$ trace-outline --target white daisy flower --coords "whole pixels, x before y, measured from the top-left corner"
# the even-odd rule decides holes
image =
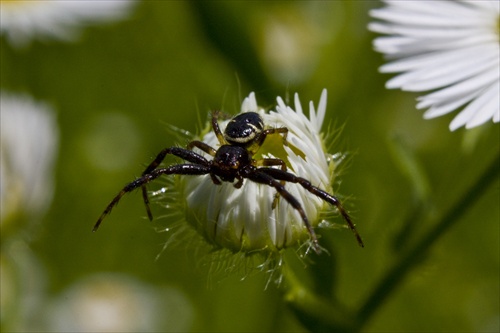
[[[53,110],[48,105],[32,100],[29,96],[0,92],[1,133],[0,168],[1,219],[3,224],[13,213],[25,212],[32,215],[43,213],[51,201],[54,187],[53,180],[53,166],[58,146],[58,128]]]
[[[131,0],[108,1],[104,0],[44,0],[23,1],[19,0],[0,0],[0,34],[5,35],[11,44],[18,47],[27,45],[31,39],[38,39],[42,40],[53,39],[68,41],[76,39],[82,26],[90,24],[121,19],[129,13],[135,1]]]
[[[302,243],[312,239],[299,213],[284,198],[279,198],[276,207],[272,207],[276,192],[275,188],[245,179],[242,187],[238,189],[232,183],[224,182],[220,185],[214,185],[210,175],[194,177],[181,177],[180,199],[185,201],[187,219],[211,244],[236,251],[250,252],[257,251],[275,251]],[[311,101],[309,108],[309,119],[304,115],[298,95],[294,94],[295,110],[285,104],[282,98],[278,97],[276,110],[268,112],[258,106],[254,93],[250,94],[242,103],[241,112],[257,112],[262,118],[265,125],[274,128],[289,128],[286,140],[289,145],[284,145],[283,137],[279,134],[269,135],[264,144],[253,157],[256,161],[261,158],[279,158],[285,161],[289,172],[308,180],[314,185],[332,194],[332,181],[336,164],[333,156],[325,152],[324,136],[320,132],[326,112],[327,91],[323,89],[317,111]],[[334,208],[318,197],[312,194],[299,185],[287,182],[284,187],[297,199],[304,210],[312,226],[316,227],[322,221],[323,213]],[[200,139],[217,150],[220,144],[211,128]],[[220,126],[222,132],[229,121],[221,121]]]
[[[371,16],[383,21],[369,24],[369,30],[390,36],[375,38],[374,45],[376,50],[385,54],[391,61],[380,68],[382,73],[402,73],[387,82],[386,87],[390,89],[398,88],[412,92],[431,91],[426,95],[418,98],[417,109],[429,108],[424,114],[425,119],[437,117],[458,109],[462,109],[450,124],[449,128],[453,131],[463,126],[470,128],[483,124],[491,119],[496,123],[500,121],[500,50],[499,43],[500,1],[467,1],[384,1],[388,6],[370,11]]]

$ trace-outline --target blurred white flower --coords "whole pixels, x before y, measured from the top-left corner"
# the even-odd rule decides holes
[[[16,95],[1,91],[0,97],[1,132],[0,169],[1,219],[3,223],[10,215],[21,211],[30,214],[41,214],[46,209],[52,200],[53,188],[53,166],[57,151],[59,134],[54,112],[48,105],[34,101],[26,95]]]
[[[384,1],[388,6],[370,11],[371,16],[382,21],[369,23],[369,29],[389,36],[376,38],[373,44],[376,50],[386,55],[390,62],[379,68],[382,73],[402,73],[387,82],[386,87],[390,89],[399,88],[406,91],[432,91],[428,94],[418,98],[417,109],[428,108],[423,117],[427,119],[437,117],[458,109],[462,109],[449,125],[452,131],[464,126],[470,128],[483,124],[489,120],[500,122],[500,54],[499,41],[500,1]]]
[[[262,250],[267,251],[275,251],[308,241],[310,236],[298,212],[285,200],[280,198],[274,210],[272,205],[276,192],[275,188],[246,180],[240,189],[236,189],[232,183],[224,182],[219,186],[214,185],[210,175],[195,177],[181,177],[181,185],[180,197],[187,212],[187,220],[212,244],[235,251],[249,252]],[[334,175],[335,161],[325,150],[324,136],[321,129],[326,112],[327,91],[323,89],[317,111],[311,101],[309,108],[309,119],[304,115],[298,95],[295,93],[295,111],[278,96],[276,111],[266,112],[258,106],[254,93],[250,94],[242,103],[241,112],[253,111],[259,113],[267,126],[276,128],[285,127],[289,130],[287,137],[288,146],[284,146],[282,135],[269,135],[253,159],[268,158],[279,158],[285,160],[289,172],[307,179],[314,185],[330,193],[332,192],[332,179]],[[320,214],[333,207],[297,184],[286,183],[286,188],[301,204],[313,227],[317,227],[324,216]],[[202,141],[217,149],[220,145],[211,128],[201,137]],[[220,127],[223,132],[229,121],[220,121]]]
[[[77,38],[80,28],[90,24],[121,19],[129,13],[136,0],[118,0],[114,1],[98,0],[35,0],[31,1],[13,0],[0,0],[0,34],[5,35],[11,44],[15,46],[26,46],[31,39],[45,40],[50,39],[55,39],[69,41]]]
[[[95,274],[80,280],[70,286],[53,302],[53,306],[47,308],[44,316],[48,322],[47,331],[58,332],[185,332],[190,330],[194,315],[193,305],[182,291],[172,288],[155,288],[126,275],[112,274]]]
[[[314,1],[290,1],[284,6],[270,6],[268,10],[264,11],[254,23],[254,33],[261,45],[257,49],[261,56],[261,62],[272,78],[287,86],[291,82],[298,84],[306,81],[315,71],[318,65],[323,47],[332,41],[335,36],[331,31],[337,31],[337,27],[342,25],[341,19],[332,20],[329,13],[341,11],[343,3],[335,1],[322,2]],[[339,14],[336,18],[342,17]]]

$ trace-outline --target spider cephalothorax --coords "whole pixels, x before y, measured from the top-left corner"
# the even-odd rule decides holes
[[[266,128],[260,115],[255,112],[246,112],[238,115],[231,119],[222,133],[219,127],[218,120],[219,112],[214,112],[212,116],[212,128],[220,144],[219,148],[215,149],[202,141],[193,141],[188,144],[186,149],[178,147],[171,147],[162,150],[139,178],[124,187],[106,208],[94,226],[93,231],[97,230],[103,219],[108,215],[124,194],[141,187],[148,216],[152,220],[146,184],[162,175],[176,174],[181,175],[209,175],[216,186],[226,182],[233,183],[235,188],[241,188],[245,179],[272,187],[277,191],[273,205],[273,210],[278,197],[282,197],[298,212],[310,236],[313,249],[319,253],[320,248],[316,234],[301,204],[286,188],[286,182],[298,184],[312,194],[336,207],[354,233],[360,245],[363,246],[363,242],[349,216],[337,198],[323,190],[313,185],[306,179],[295,175],[287,171],[286,163],[282,159],[274,158],[253,159],[254,155],[262,145],[268,135],[279,134],[283,135],[283,143],[287,145],[286,137],[289,130],[285,127],[275,128]],[[168,153],[181,158],[189,163],[172,165],[165,168],[158,168]],[[192,150],[196,147],[214,158],[210,160]]]

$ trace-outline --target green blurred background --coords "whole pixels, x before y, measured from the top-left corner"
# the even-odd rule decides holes
[[[217,108],[232,113],[238,112],[242,98],[254,91],[261,106],[273,107],[277,95],[287,98],[298,92],[304,107],[311,99],[317,104],[322,88],[328,88],[328,108],[326,121],[344,129],[334,151],[349,153],[350,164],[343,169],[340,190],[367,246],[359,248],[348,229],[321,232],[331,254],[321,258],[321,277],[329,281],[338,299],[354,310],[362,304],[386,270],[406,247],[415,242],[474,182],[499,151],[499,125],[488,124],[472,130],[447,130],[453,115],[423,121],[421,110],[415,110],[415,94],[385,90],[384,83],[391,76],[379,74],[377,70],[384,58],[372,50],[371,42],[376,35],[367,31],[368,9],[382,6],[375,1],[285,2],[232,2],[146,1],[138,3],[129,17],[116,23],[87,27],[76,42],[34,42],[26,49],[13,48],[1,38],[1,87],[7,91],[27,93],[55,108],[61,138],[54,172],[56,191],[48,212],[32,221],[23,213],[2,224],[2,271],[2,295],[2,324],[2,330],[57,330],[62,328],[58,317],[77,316],[84,323],[93,318],[75,304],[78,298],[114,286],[124,288],[135,305],[129,320],[148,312],[145,326],[124,326],[123,330],[190,331],[299,331],[305,329],[283,301],[280,289],[272,284],[265,290],[267,274],[252,274],[242,281],[240,274],[211,275],[195,242],[162,250],[170,234],[157,232],[158,225],[168,225],[168,218],[148,223],[139,193],[128,195],[95,234],[90,231],[101,211],[121,187],[142,172],[144,167],[162,148],[179,143],[168,129],[167,123],[195,133],[210,111]],[[368,323],[365,331],[499,331],[500,210],[498,181],[489,188],[451,231],[444,236]],[[154,216],[162,216],[161,206],[153,207]],[[319,270],[313,262],[305,270]]]

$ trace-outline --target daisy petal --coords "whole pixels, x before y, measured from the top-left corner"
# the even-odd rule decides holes
[[[487,90],[481,93],[481,95],[473,101],[463,110],[454,118],[450,125],[450,130],[454,131],[454,130],[465,125],[469,128],[482,124],[492,117],[495,111],[495,103],[498,109],[498,100],[494,100],[494,96],[498,95],[497,92],[499,88],[500,88],[498,84],[494,84]],[[488,111],[488,106],[490,108]]]
[[[469,79],[460,83],[441,90],[437,91],[426,96],[425,98],[429,100],[447,100],[461,96],[465,93],[479,89],[498,81],[498,74],[493,71],[485,71],[476,76]]]
[[[475,127],[484,123],[493,118],[494,114],[499,112],[500,108],[499,106],[500,96],[500,84],[496,83],[485,92],[484,91],[484,95],[475,100],[474,102],[484,102],[482,106],[478,106],[478,109],[475,113],[474,117],[467,122],[466,128],[470,128]]]
[[[434,103],[432,104],[431,108],[427,110],[424,114],[424,119],[429,119],[444,115],[453,111],[459,108],[473,99],[479,95],[481,91],[475,91],[472,93],[468,94],[461,98],[456,100],[448,101],[443,102],[438,104]],[[427,106],[421,106],[417,104],[418,109],[424,108]]]

